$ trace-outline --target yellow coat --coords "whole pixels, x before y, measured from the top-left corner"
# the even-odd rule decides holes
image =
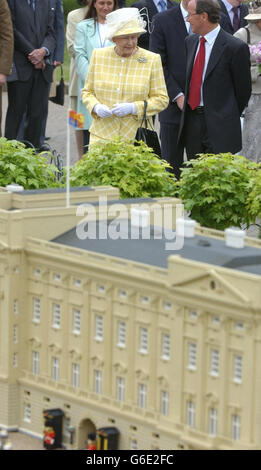
[[[109,140],[115,136],[122,136],[127,139],[134,139],[136,134],[137,128],[140,126],[143,115],[144,107],[144,100],[148,101],[147,116],[152,116],[158,113],[167,107],[169,103],[162,67],[160,55],[151,52],[144,49],[138,48],[135,54],[129,57],[121,57],[116,54],[113,46],[103,49],[95,49],[92,55],[88,73],[82,93],[82,100],[94,119],[90,128],[91,138],[90,143],[103,139]],[[110,109],[117,103],[124,103],[126,102],[131,103],[135,102],[137,115],[129,115],[122,117],[113,116],[106,118],[99,118],[93,111],[95,104],[102,104],[107,105]]]

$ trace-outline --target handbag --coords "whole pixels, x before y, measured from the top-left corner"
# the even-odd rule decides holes
[[[135,135],[135,140],[138,141],[142,140],[144,142],[148,145],[148,147],[152,148],[154,153],[160,157],[161,157],[161,149],[159,141],[157,132],[153,129],[149,129],[148,127],[148,123],[146,114],[147,106],[147,101],[144,101],[144,112],[142,120],[141,125],[137,130],[136,137]],[[142,126],[144,122],[146,127],[142,127]]]
[[[49,100],[56,104],[62,105],[63,107],[64,103],[64,97],[65,87],[63,75],[63,69],[61,64],[61,76],[59,84],[56,85],[56,95],[52,97],[49,97]]]

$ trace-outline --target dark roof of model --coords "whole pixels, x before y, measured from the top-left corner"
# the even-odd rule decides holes
[[[166,250],[166,244],[172,241],[167,238],[171,233],[169,230],[162,233],[161,237],[162,228],[150,226],[145,231],[147,238],[143,239],[141,235],[143,229],[136,229],[136,233],[137,239],[131,239],[131,231],[130,222],[125,219],[111,221],[91,222],[81,226],[83,235],[87,232],[92,234],[94,238],[88,238],[82,239],[77,236],[76,227],[52,240],[54,242],[86,250],[155,266],[163,268],[167,268],[169,255],[179,255],[183,258],[191,260],[229,268],[254,274],[261,275],[261,249],[253,247],[246,246],[242,249],[230,248],[225,245],[225,241],[200,235],[197,235],[193,238],[185,238],[183,248],[179,250]],[[100,229],[104,235],[108,229],[111,235],[116,235],[120,227],[122,238],[114,239],[109,235],[106,240],[99,237]]]

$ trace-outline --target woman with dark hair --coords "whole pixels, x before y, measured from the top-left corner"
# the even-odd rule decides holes
[[[76,28],[77,24],[85,18],[87,12],[87,8],[88,0],[76,0],[81,8],[79,8],[69,12],[67,19],[66,35],[68,52],[71,58],[70,63],[69,93],[70,103],[69,105],[72,110],[77,111],[78,80],[78,76],[76,71],[75,62],[74,39],[75,41]],[[76,129],[76,140],[79,158],[81,158],[83,151],[83,131],[80,129]]]
[[[107,14],[113,11],[118,7],[117,0],[90,0],[88,6],[87,12],[84,20],[77,25],[74,45],[76,68],[78,76],[78,90],[77,113],[81,113],[84,118],[84,141],[83,143],[84,151],[86,151],[89,144],[89,129],[92,122],[92,118],[81,99],[81,91],[84,86],[89,67],[91,56],[94,49],[107,47],[112,44],[110,40],[106,39],[105,34],[105,19]]]

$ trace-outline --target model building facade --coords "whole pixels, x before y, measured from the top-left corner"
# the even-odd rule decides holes
[[[250,238],[242,250],[226,249],[223,234],[198,227],[194,239],[185,240],[184,249],[172,253],[165,250],[164,240],[114,240],[78,240],[75,228],[78,222],[74,204],[95,202],[104,190],[111,203],[118,198],[117,190],[97,188],[91,191],[75,192],[70,207],[64,208],[62,194],[33,195],[29,192],[14,194],[1,191],[0,197],[0,328],[0,425],[10,429],[20,429],[41,438],[43,431],[43,412],[47,409],[63,410],[63,445],[67,448],[83,449],[86,445],[87,435],[104,426],[115,426],[119,431],[119,449],[261,449],[261,370],[259,365],[261,354],[261,243]],[[177,200],[168,200],[174,211]],[[157,204],[165,204],[166,200],[162,199]]]

